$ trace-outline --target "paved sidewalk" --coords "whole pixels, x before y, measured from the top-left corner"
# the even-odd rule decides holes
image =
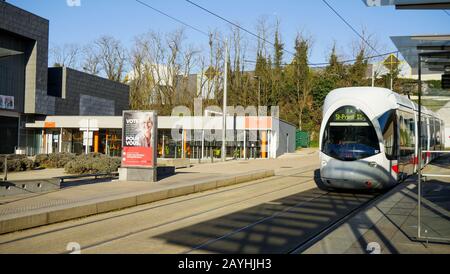
[[[303,160],[297,161],[291,157],[286,159],[239,161],[231,161],[223,163],[197,165],[191,168],[177,170],[177,174],[155,183],[131,182],[121,182],[115,181],[107,183],[92,184],[68,188],[49,193],[24,195],[17,197],[11,197],[0,199],[0,234],[18,230],[101,213],[160,200],[245,182],[266,178],[280,172],[305,166],[305,162],[317,165],[317,152],[306,155],[299,153],[296,157]]]
[[[422,188],[423,194],[422,199],[423,203],[421,215],[422,221],[422,236],[447,239],[448,243],[441,241],[437,242],[430,240],[429,242],[417,240],[418,228],[417,176],[398,186],[366,209],[356,215],[304,252],[308,254],[367,254],[374,251],[383,254],[450,254],[450,180],[446,179],[433,180],[429,179],[424,183]],[[445,159],[427,167],[424,173],[431,173],[448,174],[448,166]]]

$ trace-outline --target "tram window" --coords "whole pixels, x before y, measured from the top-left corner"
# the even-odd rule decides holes
[[[400,124],[400,156],[408,156],[415,153],[415,125],[414,127],[415,122],[414,117],[412,114],[405,112],[400,111],[402,112],[399,112],[400,120],[399,118]]]
[[[423,118],[422,117],[421,128],[421,137],[420,142],[422,150],[427,150],[428,148],[428,136],[429,136],[427,124],[427,119]]]
[[[436,144],[438,147],[439,148],[441,144],[441,139],[440,124],[438,120],[435,120],[435,124],[436,136]]]
[[[436,132],[435,129],[435,124],[433,119],[430,119],[430,149],[433,150],[436,144],[435,141]]]
[[[326,126],[323,138],[322,152],[334,158],[345,161],[354,161],[369,157],[380,153],[379,141],[374,128],[372,124],[365,114],[361,111],[352,106],[346,106],[337,110],[331,117]]]
[[[383,136],[384,143],[386,156],[389,160],[392,160],[396,158],[396,134],[396,114],[395,110],[390,110],[384,114],[378,119]]]

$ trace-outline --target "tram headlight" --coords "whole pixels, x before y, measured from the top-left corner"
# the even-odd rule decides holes
[[[321,166],[324,167],[327,165],[327,161],[323,160],[321,163]]]

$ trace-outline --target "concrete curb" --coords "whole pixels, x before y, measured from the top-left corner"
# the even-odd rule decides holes
[[[112,198],[97,199],[96,201],[91,201],[62,206],[51,209],[43,209],[30,213],[13,214],[9,219],[8,216],[0,217],[0,234],[4,234],[70,220],[118,210],[159,201],[191,194],[243,183],[275,176],[275,170],[262,170],[252,172],[203,181],[170,188],[135,194],[124,195]]]
[[[0,181],[0,197],[6,197],[16,195],[31,193],[39,193],[51,191],[55,190],[60,189],[60,183],[59,179],[55,178],[49,179],[40,179],[18,180]]]

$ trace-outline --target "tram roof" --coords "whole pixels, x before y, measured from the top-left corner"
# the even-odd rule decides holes
[[[371,87],[349,87],[347,88],[341,88],[331,91],[327,97],[325,101],[324,110],[328,109],[335,102],[342,99],[349,98],[359,100],[364,102],[374,108],[378,109],[378,112],[383,113],[387,110],[397,108],[401,106],[412,109],[417,111],[419,107],[418,105],[405,96],[397,93],[385,88]],[[437,115],[425,107],[422,106],[422,114],[438,117]],[[388,99],[388,103],[386,103],[386,98]]]

